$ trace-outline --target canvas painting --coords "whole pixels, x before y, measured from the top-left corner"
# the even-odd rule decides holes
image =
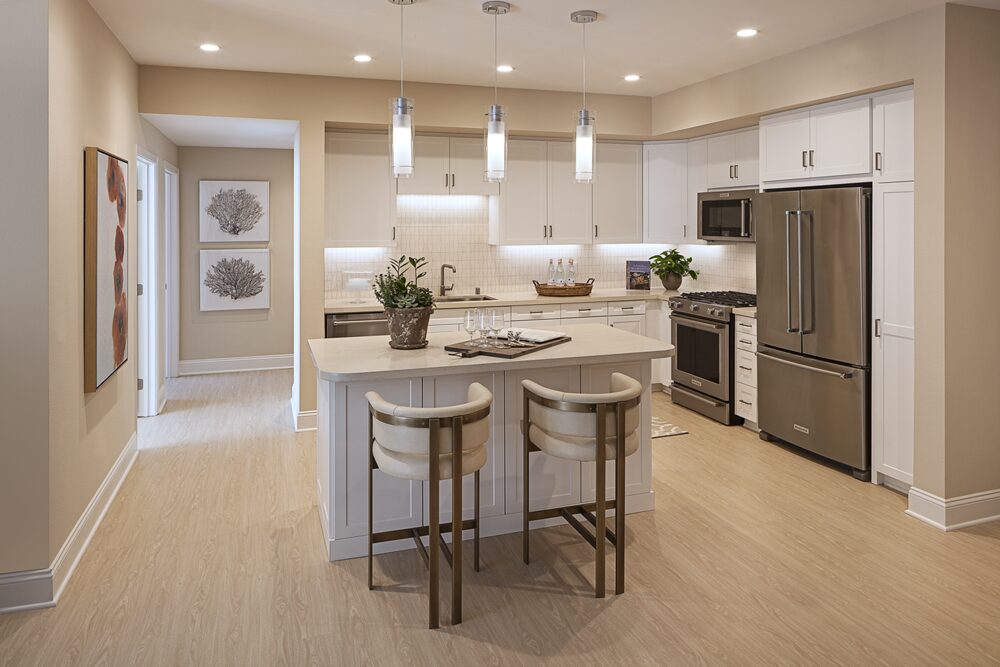
[[[199,238],[200,242],[265,242],[269,240],[269,181],[200,181],[199,190],[200,231]]]
[[[127,289],[128,255],[127,250],[128,162],[100,149],[89,147],[85,149],[84,242],[84,330],[85,357],[84,370],[85,392],[95,392],[127,360],[128,314]]]
[[[200,250],[200,311],[261,309],[269,309],[269,249],[233,249],[231,250]]]

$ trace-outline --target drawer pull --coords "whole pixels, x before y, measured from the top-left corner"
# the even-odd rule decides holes
[[[580,307],[579,312],[590,312],[591,310],[591,308],[581,308]]]
[[[740,339],[740,342],[746,345],[752,345],[752,342],[746,339]]]
[[[623,305],[622,310],[634,310],[634,307],[632,306],[624,306]]]
[[[532,315],[540,315],[544,314],[544,311],[529,311],[529,314]]]
[[[752,406],[753,404],[749,402],[739,399],[739,401],[740,403],[748,406]]]
[[[752,368],[740,365],[739,368],[746,371],[751,372],[752,372],[753,369]]]
[[[752,325],[743,322],[739,322],[738,325],[742,327],[749,328],[753,328]]]

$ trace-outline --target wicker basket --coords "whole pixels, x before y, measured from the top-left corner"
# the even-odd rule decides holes
[[[534,285],[536,292],[539,296],[554,297],[576,297],[589,296],[593,290],[594,278],[589,278],[586,283],[578,284],[571,286],[564,285],[556,286],[540,283],[536,280],[532,281]]]

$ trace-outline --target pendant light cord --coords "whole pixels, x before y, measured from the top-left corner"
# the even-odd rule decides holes
[[[498,19],[498,15],[494,12],[494,77],[495,81],[494,90],[494,105],[497,105],[498,95]]]
[[[587,24],[583,22],[583,96],[583,108],[586,109],[586,93],[587,71],[587,43],[586,38]]]
[[[404,55],[403,51],[404,47],[403,18],[403,11],[404,5],[400,3],[400,79],[400,97],[404,96],[403,86],[404,76]]]

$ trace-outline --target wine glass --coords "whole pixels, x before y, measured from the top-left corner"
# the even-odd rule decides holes
[[[477,309],[476,316],[477,324],[477,328],[480,334],[482,341],[480,347],[489,347],[488,335],[490,322],[489,320],[488,313],[485,309]]]
[[[478,325],[478,309],[468,309],[465,311],[464,328],[470,337],[470,345],[474,347],[479,346],[479,342],[475,339]]]
[[[498,309],[491,309],[489,317],[489,325],[490,331],[494,339],[494,344],[499,347],[499,333],[504,327],[504,319],[502,311]]]

